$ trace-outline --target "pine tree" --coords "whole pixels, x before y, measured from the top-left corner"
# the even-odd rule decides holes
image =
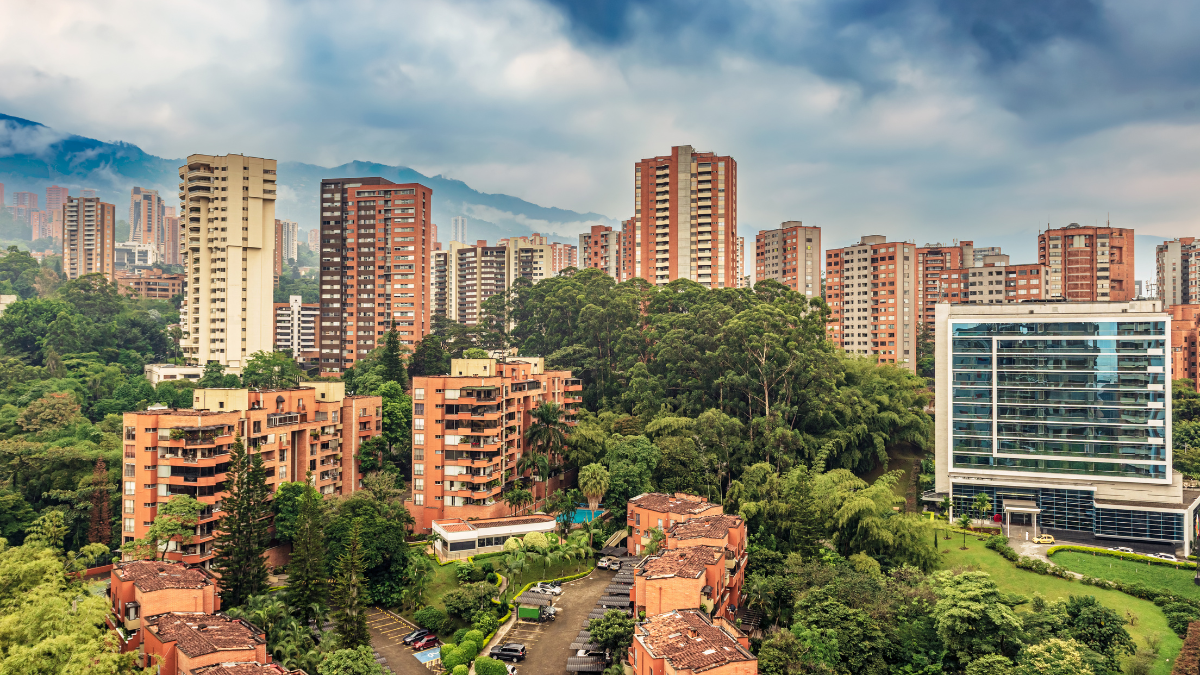
[[[397,332],[394,328],[387,332],[383,352],[379,359],[380,369],[379,373],[384,381],[391,381],[398,382],[405,390],[408,386],[408,375],[401,358],[399,337]]]
[[[362,547],[360,540],[362,526],[360,519],[355,519],[346,552],[337,560],[333,594],[334,618],[341,648],[352,649],[362,645],[370,645],[370,637],[367,624],[364,590],[364,577],[365,567]]]
[[[269,492],[261,455],[257,453],[251,457],[246,453],[239,435],[231,446],[230,460],[225,483],[226,496],[221,503],[224,514],[219,523],[219,533],[216,541],[213,568],[221,577],[221,598],[223,607],[236,607],[244,605],[250,596],[265,593],[268,587],[268,573],[264,555],[269,539]]]
[[[325,561],[324,534],[324,516],[321,496],[313,488],[306,486],[306,490],[300,499],[300,511],[296,522],[293,553],[288,569],[288,602],[304,623],[319,619],[319,609],[326,606],[328,598],[328,576]]]

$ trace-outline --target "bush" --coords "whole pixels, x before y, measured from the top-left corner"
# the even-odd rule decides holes
[[[1188,675],[1200,672],[1200,622],[1192,622],[1187,629],[1187,634],[1182,646],[1171,675]],[[483,675],[478,672],[477,664],[477,675]]]
[[[469,669],[466,665],[459,664],[454,667],[452,671],[452,675],[468,675]]]
[[[481,648],[484,643],[485,632],[475,629],[466,632],[465,639],[475,643],[478,649]]]
[[[453,643],[457,645],[461,645],[470,629],[465,628],[461,628],[455,631],[451,639]]]
[[[1189,625],[1193,622],[1200,621],[1200,609],[1191,604],[1180,602],[1173,602],[1162,607],[1162,611],[1167,619],[1168,625],[1173,632],[1182,637],[1189,629]]]
[[[413,617],[418,626],[432,631],[436,633],[440,632],[444,627],[447,617],[442,611],[434,607],[425,607],[414,613]]]
[[[485,574],[491,574],[495,572],[495,566],[490,562],[485,562],[480,566],[480,570]]]
[[[476,571],[473,563],[469,560],[459,561],[456,564],[456,576],[460,584],[470,583]]]
[[[1153,557],[1117,551],[1110,551],[1106,549],[1089,547],[1064,545],[1051,547],[1047,552],[1048,558],[1060,551],[1072,551],[1101,556],[1118,558],[1151,565],[1166,566],[1187,569],[1196,569],[1196,563],[1190,562],[1173,562]]]
[[[488,584],[499,585],[499,578],[497,574],[492,571],[488,571],[485,578]]]
[[[1003,557],[1012,562],[1018,562],[1019,556],[1016,551],[1008,545],[1008,538],[1001,535],[992,535],[986,540],[985,545],[986,548],[997,551]]]
[[[447,644],[442,646],[441,655],[442,666],[448,671],[452,671],[455,666],[460,665],[465,665],[469,662],[463,658],[462,650],[457,645],[451,644]]]
[[[495,615],[491,610],[481,609],[472,616],[472,624],[473,632],[478,632],[483,636],[492,635],[498,628],[500,624]],[[484,644],[484,640],[480,640],[480,645]]]
[[[476,675],[507,675],[507,670],[504,663],[496,659],[486,656],[479,656],[475,662],[475,669]]]
[[[1026,556],[1020,556],[1016,563],[1016,567],[1040,574],[1053,576],[1067,580],[1074,580],[1074,577],[1065,569],[1038,559]]]

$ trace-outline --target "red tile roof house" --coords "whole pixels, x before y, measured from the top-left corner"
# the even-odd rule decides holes
[[[269,664],[271,660],[266,651],[266,641],[264,632],[243,619],[234,619],[220,613],[188,612],[171,612],[144,618],[142,643],[145,666],[157,665],[162,675],[190,673],[201,667],[229,663],[255,662]]]

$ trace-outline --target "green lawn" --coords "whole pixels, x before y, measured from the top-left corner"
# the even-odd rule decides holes
[[[1169,675],[1176,656],[1181,649],[1182,641],[1170,630],[1160,609],[1151,602],[1138,599],[1117,591],[1104,590],[1074,582],[1019,569],[993,551],[986,549],[983,542],[974,537],[967,537],[968,551],[958,550],[962,542],[961,535],[948,540],[940,540],[938,544],[950,550],[942,555],[947,569],[970,567],[989,573],[1003,591],[1030,596],[1037,591],[1050,600],[1066,599],[1070,595],[1093,595],[1103,604],[1122,614],[1131,613],[1137,618],[1137,625],[1127,625],[1126,628],[1140,647],[1145,648],[1144,636],[1157,632],[1162,640],[1159,659],[1152,672],[1156,675]],[[1018,611],[1028,611],[1019,606]]]
[[[509,578],[509,583],[506,594],[508,599],[531,581],[558,578],[575,574],[586,570],[594,561],[584,560],[551,564],[547,569],[542,565],[522,570],[518,575],[512,575],[504,566],[504,557],[492,557],[480,561],[475,564],[480,567],[485,563],[491,563],[499,574]],[[425,595],[426,604],[445,610],[442,600],[444,595],[459,586],[454,563],[439,565],[435,563],[432,572],[433,578]],[[459,628],[468,627],[464,622],[451,617],[450,625],[442,632],[443,636],[449,635]],[[400,612],[405,618],[412,620],[416,608],[410,608]]]
[[[1130,583],[1138,582],[1150,586],[1164,589],[1184,597],[1200,600],[1200,588],[1194,584],[1195,571],[1154,565],[1073,551],[1060,551],[1051,557],[1055,563],[1068,569],[1088,576]]]

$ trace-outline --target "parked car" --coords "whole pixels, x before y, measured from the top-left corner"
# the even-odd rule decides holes
[[[1107,550],[1132,554],[1136,552],[1132,549],[1127,547],[1109,547]]]
[[[517,669],[514,665],[510,664],[506,664],[506,669],[507,675],[518,675]]]
[[[1150,554],[1154,557],[1173,562],[1178,562],[1176,555],[1165,553],[1157,553],[1155,554]]]
[[[436,635],[431,633],[419,639],[412,644],[412,647],[417,651],[421,651],[433,648],[441,645],[440,641]]]
[[[1043,534],[1033,539],[1034,543],[1039,544],[1054,544],[1055,540],[1053,536],[1047,534]]]
[[[430,634],[430,630],[421,628],[423,629],[418,629],[404,636],[403,641],[404,645],[410,645]]]
[[[493,658],[501,660],[513,662],[522,661],[526,658],[527,651],[525,645],[518,643],[509,643],[497,646],[491,649],[489,655]]]
[[[606,569],[617,570],[621,569],[621,563],[620,559],[612,556],[607,556],[600,559],[597,565],[600,569]]]
[[[562,594],[562,589],[558,586],[543,582],[539,582],[529,589],[534,592],[558,596]]]

